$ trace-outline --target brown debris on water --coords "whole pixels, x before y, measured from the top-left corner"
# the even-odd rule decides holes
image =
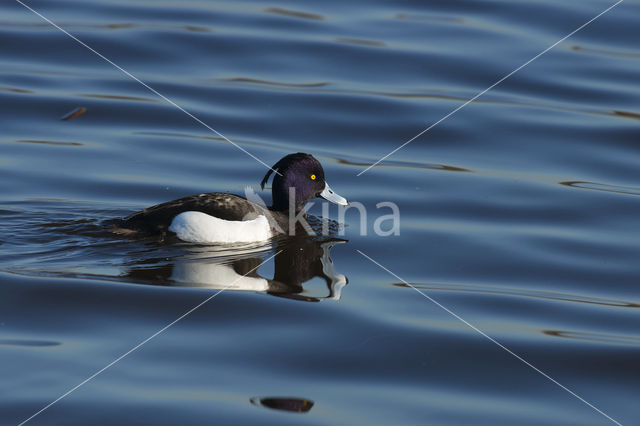
[[[66,121],[79,117],[81,115],[85,114],[88,110],[84,107],[78,107],[66,114],[60,119]]]

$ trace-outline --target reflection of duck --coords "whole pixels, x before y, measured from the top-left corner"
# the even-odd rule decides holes
[[[128,274],[128,278],[147,281],[151,279],[164,285],[168,285],[230,290],[263,292],[278,296],[307,301],[319,301],[325,299],[339,300],[342,289],[348,282],[346,276],[336,272],[329,251],[337,244],[347,242],[339,239],[316,240],[305,237],[294,237],[278,241],[275,252],[279,252],[274,259],[274,279],[268,279],[259,275],[256,269],[265,258],[265,251],[245,254],[240,258],[230,259],[219,255],[225,253],[208,251],[203,246],[191,247],[185,255],[172,259],[170,263],[155,268],[146,266],[147,261],[139,262],[139,267],[131,269]],[[325,296],[312,296],[304,295],[303,283],[317,277],[324,279],[329,293]]]
[[[289,233],[290,208],[295,207],[294,217],[301,211],[306,202],[313,198],[320,197],[337,204],[346,205],[347,200],[333,192],[326,182],[322,166],[311,154],[298,153],[287,155],[277,162],[266,174],[261,183],[263,189],[271,174],[275,171],[272,187],[273,205],[269,208],[235,195],[217,192],[190,196],[151,207],[135,213],[124,219],[111,222],[113,231],[122,234],[163,235],[169,233],[174,234],[183,241],[199,243],[221,243],[263,241],[279,234]]]

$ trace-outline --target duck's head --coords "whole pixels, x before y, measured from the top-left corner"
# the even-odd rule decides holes
[[[280,211],[288,210],[290,187],[292,193],[295,192],[295,210],[299,211],[307,201],[313,198],[320,197],[339,205],[348,205],[347,200],[334,192],[326,182],[323,167],[312,155],[304,153],[294,153],[286,156],[279,160],[266,174],[260,184],[263,189],[273,171],[277,171],[273,179],[272,187],[273,209]]]

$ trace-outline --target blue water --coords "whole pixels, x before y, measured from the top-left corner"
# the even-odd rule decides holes
[[[71,390],[66,396],[31,419],[27,424],[347,424],[525,424],[640,424],[640,296],[638,258],[640,251],[640,96],[639,1],[626,0],[361,176],[360,172],[613,4],[608,1],[522,1],[212,2],[38,0],[25,3],[268,165],[290,152],[310,152],[323,163],[328,181],[336,192],[367,207],[364,236],[358,211],[348,209],[343,229],[330,240],[305,238],[234,249],[121,238],[108,233],[101,222],[161,202],[200,192],[225,191],[242,194],[248,184],[257,190],[266,167],[18,3],[8,0],[0,5],[0,314],[1,424],[19,424]],[[400,235],[376,236],[373,222],[390,211],[375,206],[388,200],[400,208]],[[249,282],[220,292],[231,279],[249,272]],[[149,341],[145,340],[207,299],[206,303]],[[77,107],[87,111],[70,120],[60,120]],[[487,337],[491,337],[526,361],[519,360]],[[332,205],[328,217],[336,220],[340,211]],[[357,251],[390,269],[390,274]]]

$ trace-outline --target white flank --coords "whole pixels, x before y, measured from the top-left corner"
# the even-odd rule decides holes
[[[228,243],[262,241],[267,240],[272,237],[272,233],[267,218],[261,214],[256,219],[244,221],[231,221],[220,219],[198,211],[187,211],[176,216],[173,220],[169,228],[170,231],[175,233],[179,239],[187,242],[198,243]]]

